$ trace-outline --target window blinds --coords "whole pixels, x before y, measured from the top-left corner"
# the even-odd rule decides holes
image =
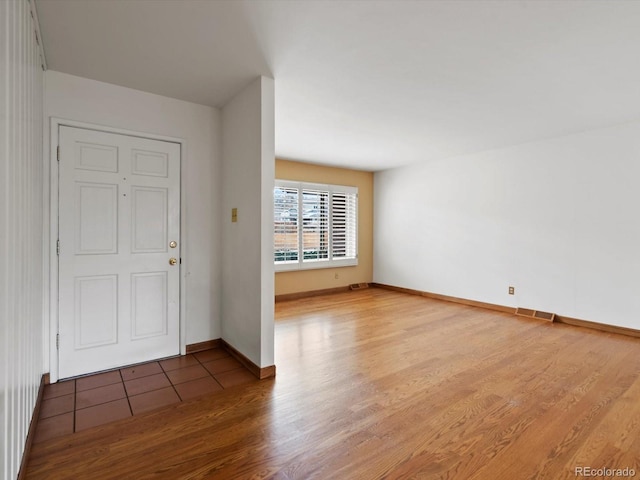
[[[280,187],[274,188],[274,238],[275,262],[298,262],[299,241],[297,215],[298,205],[298,189],[294,188]]]
[[[283,270],[330,267],[335,266],[357,265],[357,187],[324,185],[277,180],[274,192],[274,260],[277,271]]]

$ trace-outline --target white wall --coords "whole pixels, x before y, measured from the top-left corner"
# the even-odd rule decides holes
[[[13,479],[17,477],[33,410],[43,372],[42,344],[43,340],[43,277],[42,122],[42,92],[43,76],[39,46],[35,40],[35,27],[28,2],[23,0],[5,0],[0,3],[0,122],[0,252],[2,263],[0,270],[0,479]]]
[[[503,305],[527,307],[596,322],[640,329],[640,213],[640,123],[633,123],[430,163],[380,172],[375,175],[374,278],[376,282]],[[508,285],[515,286],[516,296],[507,295]]]
[[[274,137],[274,81],[261,76],[229,101],[222,109],[223,141],[223,214],[222,219],[223,243],[222,338],[260,367],[272,366],[274,362],[274,276],[272,254],[273,191],[275,168]],[[231,222],[231,208],[238,208],[238,219],[236,223]]]
[[[182,233],[184,239],[182,288],[186,289],[186,318],[182,319],[186,324],[186,345],[221,337],[220,304],[221,278],[221,235],[219,230],[221,197],[221,135],[220,112],[214,108],[160,96],[49,70],[46,75],[45,116],[56,117],[145,133],[182,138],[185,142],[182,154],[183,196],[186,200],[186,231]]]

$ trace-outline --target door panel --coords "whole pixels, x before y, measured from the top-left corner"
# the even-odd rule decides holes
[[[60,243],[59,266],[59,379],[179,354],[179,262],[171,266],[168,259],[180,257],[180,190],[180,146],[174,143],[71,127],[59,127],[60,156],[59,179],[59,233]],[[177,242],[178,248],[168,248],[171,241]]]
[[[118,150],[117,146],[110,146],[80,142],[75,143],[75,156],[76,168],[81,169],[106,172],[118,172]]]
[[[75,222],[76,234],[75,251],[76,255],[107,254],[117,254],[118,243],[117,239],[118,195],[118,185],[100,184],[81,182],[76,182],[75,209],[76,215]]]
[[[136,273],[132,274],[131,304],[132,308],[131,312],[132,318],[132,339],[139,339],[166,334],[167,328],[167,309],[163,307],[167,304],[167,276],[166,272],[155,272],[151,273]]]
[[[75,330],[75,348],[80,349],[117,343],[117,298],[118,292],[116,275],[104,275],[100,276],[75,277],[75,302],[74,317],[76,321]]]
[[[168,156],[164,153],[139,150],[133,150],[133,156],[132,173],[138,175],[157,176],[164,177],[168,177]]]
[[[139,253],[166,252],[168,248],[167,229],[168,216],[167,209],[168,189],[164,188],[136,187],[132,187],[132,200],[133,204],[132,213],[132,252]]]

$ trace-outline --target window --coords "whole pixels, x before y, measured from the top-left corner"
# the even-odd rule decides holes
[[[274,259],[276,271],[357,265],[357,187],[326,185],[276,180],[274,191]]]

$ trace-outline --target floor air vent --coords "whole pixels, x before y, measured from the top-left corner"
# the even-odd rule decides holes
[[[553,322],[555,318],[555,314],[547,312],[540,311],[518,307],[516,310],[516,315],[523,316],[540,319],[548,321]]]
[[[366,288],[370,287],[368,283],[354,283],[356,284],[352,284],[348,287],[352,290],[357,290]]]

